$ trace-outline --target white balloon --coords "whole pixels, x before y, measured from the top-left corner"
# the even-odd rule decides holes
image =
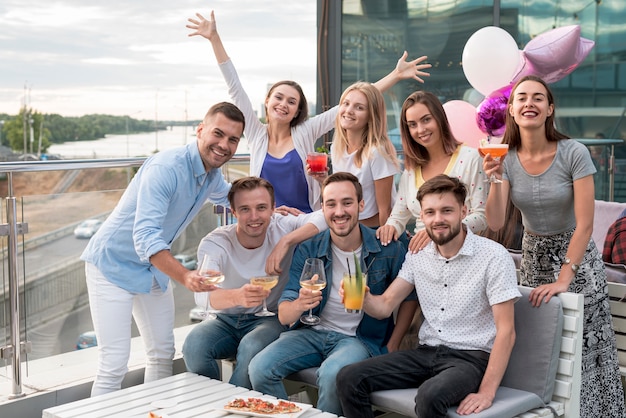
[[[489,26],[480,29],[470,36],[463,50],[462,59],[463,71],[469,83],[482,94],[486,96],[510,83],[519,67],[520,61],[520,53],[517,43],[509,33],[499,27]]]

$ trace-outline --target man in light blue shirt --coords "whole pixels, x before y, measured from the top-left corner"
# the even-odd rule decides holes
[[[95,396],[119,389],[126,372],[130,352],[131,324],[133,316],[144,340],[147,361],[144,381],[150,381],[171,375],[174,352],[174,302],[170,277],[194,292],[212,291],[216,286],[203,283],[202,278],[196,271],[189,271],[171,255],[170,246],[192,220],[207,200],[215,204],[226,205],[230,184],[225,181],[220,169],[235,153],[246,122],[240,110],[232,104],[223,102],[211,107],[197,130],[197,141],[182,147],[161,152],[146,160],[129,185],[117,206],[89,243],[81,257],[86,263],[86,274],[91,312],[99,348],[97,372],[91,394]]]

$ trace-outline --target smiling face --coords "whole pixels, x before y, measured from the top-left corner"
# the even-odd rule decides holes
[[[549,103],[547,90],[541,83],[532,80],[528,80],[519,84],[512,94],[513,96],[509,106],[509,112],[516,122],[520,129],[524,129],[541,128],[545,127],[546,121],[552,114],[554,110],[554,105]]]
[[[427,149],[434,146],[442,146],[441,131],[437,122],[426,105],[421,103],[415,103],[414,105],[406,109],[405,116],[408,129],[411,136],[417,143],[423,146]]]
[[[258,187],[251,190],[240,190],[234,195],[233,200],[234,205],[231,209],[234,215],[237,219],[237,237],[240,244],[246,248],[257,248],[262,245],[265,239],[267,229],[270,223],[274,208],[271,195],[265,187]]]
[[[362,132],[367,125],[369,119],[368,100],[363,92],[356,90],[350,90],[344,97],[340,104],[338,116],[341,128],[347,131],[355,131]]]
[[[197,143],[200,155],[206,170],[218,168],[231,159],[236,152],[240,139],[243,133],[243,123],[229,119],[222,113],[218,113],[206,118],[205,121],[199,124],[197,132]]]
[[[285,84],[278,84],[273,87],[265,101],[267,118],[268,121],[279,122],[290,124],[300,113],[300,105],[301,97],[298,91],[295,87]]]
[[[363,210],[364,201],[358,199],[356,190],[353,184],[348,181],[336,181],[325,185],[323,189],[323,199],[322,208],[324,216],[332,235],[339,238],[344,238],[354,234],[360,234],[357,227],[360,210]]]
[[[421,202],[421,218],[425,225],[426,232],[435,244],[442,246],[456,239],[464,239],[461,235],[462,221],[465,218],[467,210],[465,206],[460,204],[456,196],[451,192],[445,192],[443,193],[431,193],[424,196]]]

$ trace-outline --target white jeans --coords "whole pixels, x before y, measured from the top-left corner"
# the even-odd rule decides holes
[[[174,323],[174,301],[171,283],[163,293],[154,280],[150,294],[133,294],[108,281],[94,264],[86,263],[85,268],[91,313],[98,344],[98,363],[96,376],[91,393],[91,397],[120,389],[123,378],[127,372],[130,348],[132,317],[134,317],[146,350],[146,364],[144,381],[148,382],[172,375],[173,358],[175,352],[173,331]]]

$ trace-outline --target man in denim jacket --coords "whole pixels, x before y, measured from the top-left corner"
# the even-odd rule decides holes
[[[283,399],[288,398],[281,379],[295,372],[312,367],[318,367],[317,382],[319,389],[318,409],[341,415],[341,410],[335,381],[337,372],[345,365],[397,349],[400,340],[410,325],[416,301],[407,301],[404,308],[400,308],[396,327],[392,317],[379,320],[365,314],[346,313],[338,292],[344,272],[354,271],[354,253],[363,266],[367,266],[367,284],[371,293],[382,294],[399,272],[407,250],[398,240],[383,247],[376,238],[373,230],[358,223],[359,212],[363,208],[362,189],[358,179],[350,173],[341,172],[330,175],[324,182],[322,192],[322,210],[329,229],[300,244],[294,253],[289,280],[278,303],[279,319],[283,325],[291,325],[292,329],[284,333],[253,358],[248,369],[253,389]],[[324,261],[327,287],[320,292],[301,288],[299,282],[304,263],[307,258],[318,258]],[[304,327],[299,320],[300,316],[311,308],[321,319],[320,325]]]

